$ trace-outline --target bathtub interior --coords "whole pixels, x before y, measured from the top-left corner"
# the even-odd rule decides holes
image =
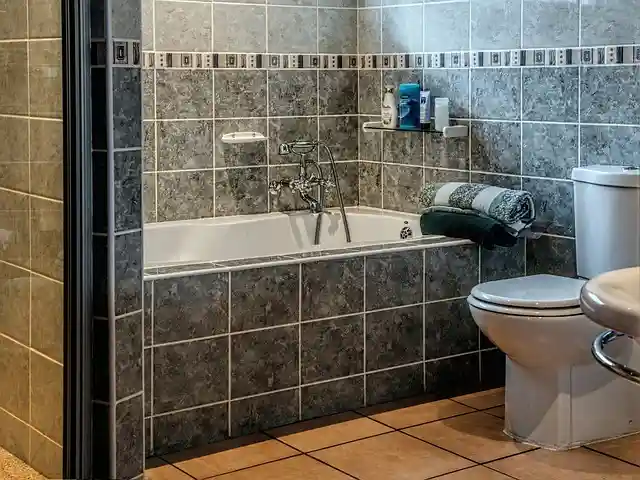
[[[344,226],[339,209],[331,209],[321,215],[319,244],[315,246],[314,241],[318,215],[307,212],[274,213],[246,216],[237,216],[209,219],[167,222],[145,226],[145,267],[153,267],[228,261],[257,258],[319,253],[323,252],[329,254],[333,251],[394,243],[400,244],[432,237],[421,235],[418,215],[383,211],[364,207],[351,207],[346,210],[352,241],[347,244]]]

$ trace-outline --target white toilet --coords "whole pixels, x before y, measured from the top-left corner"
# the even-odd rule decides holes
[[[640,431],[640,387],[606,370],[595,361],[590,352],[592,342],[603,329],[587,318],[580,309],[579,296],[584,280],[547,275],[535,275],[479,284],[473,289],[468,301],[473,318],[483,332],[507,357],[506,366],[505,433],[520,441],[549,449],[563,450]],[[610,166],[594,166],[573,169],[576,234],[577,274],[586,280],[604,272],[640,265],[640,170]],[[612,346],[614,357],[635,368],[640,368],[640,344],[629,339]]]

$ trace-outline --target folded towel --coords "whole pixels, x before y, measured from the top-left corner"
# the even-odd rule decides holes
[[[425,186],[420,195],[420,204],[422,208],[427,209],[431,207],[451,207],[463,210],[473,210],[484,214],[517,230],[524,228],[535,220],[535,207],[531,194],[525,191],[512,190],[481,184],[453,182],[449,183],[430,183]]]
[[[506,226],[500,222],[490,217],[468,210],[459,212],[433,211],[421,215],[420,222],[421,230],[423,235],[442,235],[454,238],[462,238],[470,240],[489,250],[493,250],[495,246],[512,247],[517,243],[517,237],[511,234]]]

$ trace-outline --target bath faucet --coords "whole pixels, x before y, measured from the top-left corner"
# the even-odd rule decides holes
[[[289,188],[293,193],[297,193],[308,206],[310,211],[317,214],[315,238],[314,244],[318,246],[320,234],[326,189],[335,187],[342,217],[347,244],[351,242],[351,236],[338,177],[334,158],[329,147],[322,143],[299,140],[295,142],[279,144],[278,153],[284,156],[291,154],[299,155],[299,174],[297,178],[287,178],[271,181],[269,185],[269,192],[273,195],[279,195],[283,188]],[[324,178],[322,170],[317,162],[307,156],[319,147],[324,148],[329,158],[333,182]],[[308,166],[313,166],[317,173],[307,174]],[[314,198],[311,194],[314,188],[318,188],[318,197]]]

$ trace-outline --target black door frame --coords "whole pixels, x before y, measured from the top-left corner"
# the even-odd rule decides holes
[[[92,333],[91,329],[92,291],[91,218],[91,127],[90,104],[90,0],[62,0],[62,38],[64,159],[63,163],[64,195],[64,387],[63,478],[82,480],[91,478],[92,464],[92,446],[91,357]]]

